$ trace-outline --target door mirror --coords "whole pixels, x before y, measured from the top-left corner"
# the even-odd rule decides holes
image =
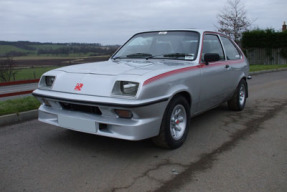
[[[206,53],[204,56],[204,60],[206,65],[210,64],[209,63],[209,62],[213,62],[221,60],[220,59],[220,58],[219,54],[215,53]]]

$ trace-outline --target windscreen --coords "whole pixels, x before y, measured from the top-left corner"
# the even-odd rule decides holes
[[[152,32],[142,33],[137,34],[130,39],[113,57],[113,59],[129,59],[133,58],[144,59],[167,59],[190,60],[195,60],[197,56],[198,49],[199,43],[199,33],[190,31],[160,31],[156,32]]]

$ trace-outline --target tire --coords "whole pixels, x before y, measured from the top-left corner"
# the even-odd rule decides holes
[[[186,99],[182,96],[177,96],[171,100],[166,109],[163,118],[161,125],[160,132],[158,136],[152,139],[155,144],[160,147],[171,149],[175,149],[180,147],[185,141],[188,133],[190,117],[190,107]]]
[[[228,102],[228,106],[230,110],[236,111],[240,111],[244,109],[246,101],[247,95],[247,84],[245,80],[243,78],[238,85],[234,94],[232,97]]]

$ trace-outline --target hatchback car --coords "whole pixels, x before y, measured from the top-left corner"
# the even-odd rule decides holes
[[[243,110],[248,96],[247,78],[249,71],[248,61],[238,46],[226,36],[216,32],[189,29],[187,30],[173,30],[153,31],[137,33],[115,52],[108,61],[76,65],[64,67],[47,72],[41,77],[38,87],[33,93],[42,103],[39,109],[39,120],[46,123],[65,128],[82,132],[127,140],[141,140],[150,138],[159,146],[173,149],[181,146],[186,141],[191,117],[213,108],[227,101],[230,109],[238,111]]]

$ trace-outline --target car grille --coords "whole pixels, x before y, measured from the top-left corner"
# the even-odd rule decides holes
[[[71,111],[77,111],[87,113],[100,115],[102,114],[99,108],[95,106],[91,106],[75,104],[68,103],[62,102],[60,102],[60,106],[61,105],[63,109]]]

